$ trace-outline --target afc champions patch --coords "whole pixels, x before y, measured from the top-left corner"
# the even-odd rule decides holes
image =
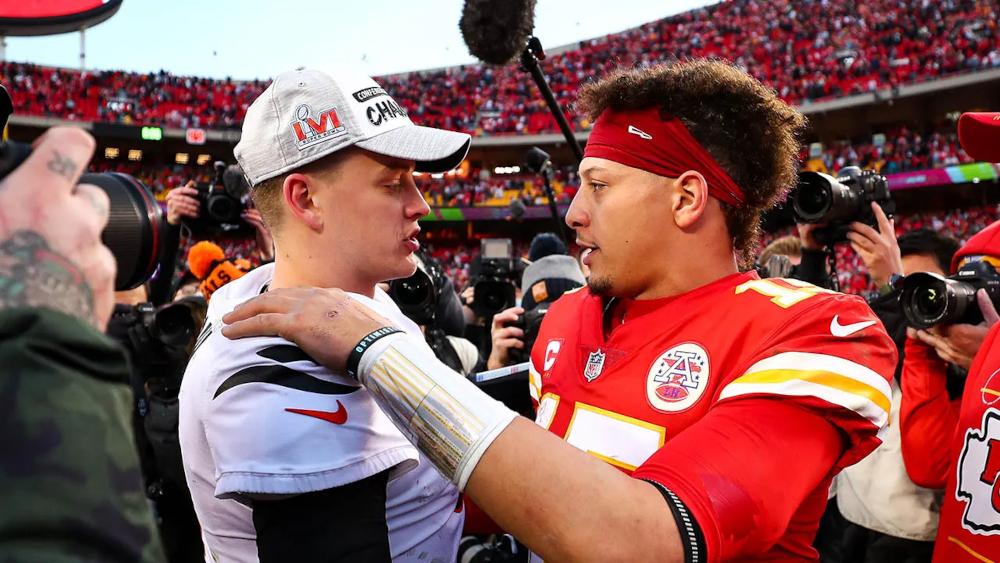
[[[652,364],[647,375],[646,384],[646,397],[650,405],[657,410],[664,412],[680,412],[692,406],[700,399],[708,385],[708,380],[710,373],[709,356],[705,349],[698,344],[689,342],[677,345],[662,353]]]

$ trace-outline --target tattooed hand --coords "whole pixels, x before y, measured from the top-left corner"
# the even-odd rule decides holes
[[[95,144],[93,138],[83,130],[74,128],[52,128],[35,142],[32,155],[19,167],[0,182],[0,309],[25,306],[51,308],[85,320],[103,331],[113,310],[116,267],[114,257],[100,239],[108,218],[109,201],[105,193],[94,185],[75,185],[93,155]]]

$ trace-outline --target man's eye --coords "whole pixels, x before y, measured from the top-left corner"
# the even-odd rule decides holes
[[[603,183],[597,182],[593,182],[593,180],[590,184],[593,190],[597,191],[603,188],[607,187],[607,185]]]

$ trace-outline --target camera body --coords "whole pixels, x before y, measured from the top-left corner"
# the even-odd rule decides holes
[[[835,177],[817,172],[800,172],[797,187],[792,195],[793,212],[796,223],[828,223],[814,232],[818,244],[829,247],[839,243],[846,242],[850,224],[855,221],[865,223],[877,229],[877,220],[871,208],[871,202],[878,203],[888,216],[895,212],[895,206],[890,196],[889,186],[885,177],[871,170],[862,170],[856,166],[849,166],[839,171]]]
[[[197,219],[185,219],[185,222],[194,233],[200,234],[226,232],[253,227],[242,218],[242,214],[246,207],[242,199],[233,194],[231,189],[227,187],[225,178],[227,167],[225,163],[217,160],[214,164],[215,175],[212,182],[200,182],[195,186],[198,192],[195,197],[199,202],[199,215]]]
[[[436,261],[427,257],[422,250],[415,253],[417,268],[413,275],[407,278],[392,280],[389,285],[389,296],[405,316],[420,326],[431,326],[435,324],[438,305],[445,274]]]
[[[470,281],[474,289],[472,308],[478,317],[491,318],[502,311],[515,306],[516,302],[516,283],[520,280],[523,268],[512,257],[512,241],[508,239],[484,239],[481,243],[481,264],[478,274]]]
[[[901,303],[904,316],[910,326],[920,329],[926,329],[935,325],[968,324],[979,324],[984,320],[975,295],[979,289],[984,289],[995,306],[1000,302],[1000,276],[993,265],[984,261],[973,261],[962,266],[955,275],[945,278],[929,272],[917,272],[906,277],[902,283]]]
[[[172,302],[156,308],[150,303],[141,303],[133,306],[125,305],[116,305],[112,317],[112,322],[126,331],[133,327],[141,327],[144,336],[153,341],[168,347],[185,347],[194,335],[196,323],[192,313],[192,308],[184,302]]]
[[[519,316],[516,321],[507,325],[519,328],[524,332],[523,343],[524,341],[524,348],[520,349],[513,348],[508,352],[513,364],[528,362],[530,358],[531,351],[537,339],[541,325],[547,312],[547,307],[535,309]]]

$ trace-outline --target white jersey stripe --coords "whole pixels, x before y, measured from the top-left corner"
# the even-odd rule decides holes
[[[886,403],[891,402],[891,390],[888,381],[876,372],[860,364],[840,357],[823,354],[800,352],[783,352],[758,362],[751,366],[743,375],[747,375],[758,372],[776,370],[821,371],[836,373],[872,387],[883,395]],[[733,383],[739,382],[738,378]]]

